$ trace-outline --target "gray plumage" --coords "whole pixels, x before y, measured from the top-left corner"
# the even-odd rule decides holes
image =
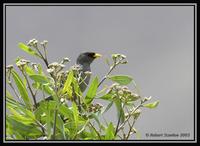
[[[87,52],[85,53],[81,53],[78,57],[76,63],[81,66],[82,69],[80,70],[81,72],[81,78],[84,79],[84,82],[82,82],[81,81],[80,88],[83,93],[87,87],[88,83],[89,85],[90,77],[92,75],[88,74],[85,74],[85,72],[91,72],[91,68],[90,66],[94,59],[95,59],[94,55],[96,54],[92,52]]]

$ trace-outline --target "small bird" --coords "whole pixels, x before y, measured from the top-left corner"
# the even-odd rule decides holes
[[[79,87],[80,85],[80,89],[83,93],[87,87],[88,83],[89,85],[90,78],[90,74],[87,74],[87,72],[91,72],[91,68],[90,66],[93,61],[97,58],[101,57],[103,55],[93,52],[83,52],[85,53],[81,53],[78,57],[76,61],[76,64],[80,66],[81,69],[78,71],[81,72],[81,79],[82,79],[84,80],[80,83]],[[46,100],[52,100],[53,98],[54,97],[50,96],[45,99]]]
[[[76,61],[76,65],[77,64],[81,66],[81,71],[80,69],[81,73],[82,71],[81,78],[85,80],[80,84],[80,88],[83,93],[87,87],[88,83],[89,85],[90,78],[90,74],[86,74],[86,72],[91,72],[91,66],[90,68],[91,63],[95,60],[94,59],[101,57],[101,54],[96,53],[92,52],[84,52],[86,53],[81,53],[78,57]]]

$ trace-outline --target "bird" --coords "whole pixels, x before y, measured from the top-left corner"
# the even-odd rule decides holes
[[[81,73],[82,71],[81,78],[85,80],[82,82],[81,83],[79,86],[80,86],[80,89],[83,93],[87,87],[88,83],[89,84],[91,74],[90,76],[90,74],[86,74],[86,72],[91,72],[91,66],[90,66],[93,61],[97,58],[101,57],[102,55],[97,53],[91,52],[84,52],[86,53],[81,53],[78,57],[76,61],[76,65],[77,64],[81,66],[81,71],[80,69]]]
[[[81,72],[81,79],[83,79],[83,80],[80,84],[79,86],[82,93],[85,91],[89,83],[91,75],[89,74],[87,74],[87,72],[91,72],[91,63],[96,59],[102,56],[101,54],[93,52],[84,52],[80,54],[79,55],[76,60],[76,65],[80,66],[80,68],[79,72]],[[50,96],[45,99],[46,101],[51,100],[53,100],[53,98],[54,97]]]

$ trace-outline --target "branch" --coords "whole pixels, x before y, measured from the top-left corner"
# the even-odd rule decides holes
[[[89,123],[90,125],[94,130],[97,134],[99,138],[100,141],[101,139],[101,137],[99,133],[96,129],[91,123],[90,121]]]
[[[35,47],[38,52],[42,58],[42,59],[44,62],[47,68],[48,68],[49,62],[48,64],[47,57],[46,59],[38,48],[37,46]]]
[[[111,67],[109,71],[103,78],[100,82],[98,86],[98,87],[105,81],[108,76],[119,63],[120,62],[116,63],[113,65]]]
[[[22,69],[22,73],[25,78],[27,82],[27,84],[33,99],[35,107],[37,107],[37,103],[35,95],[32,90],[28,79],[26,75]]]
[[[118,133],[122,128],[122,126],[123,128],[126,123],[130,118],[133,113],[142,106],[142,103],[136,107],[128,116],[126,120],[125,119],[124,123],[122,123],[119,127],[117,131]]]
[[[127,141],[130,136],[132,131],[132,129],[136,121],[134,118],[132,125],[131,126],[129,122],[128,121],[129,125],[129,129],[126,139]]]
[[[21,98],[13,86],[12,83],[8,82],[8,83],[13,91],[14,91],[15,96],[19,99],[20,103],[21,101],[22,103]]]

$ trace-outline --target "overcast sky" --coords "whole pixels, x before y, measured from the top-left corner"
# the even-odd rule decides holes
[[[44,40],[48,40],[48,54],[50,62],[59,61],[64,57],[68,57],[72,60],[69,66],[74,64],[77,56],[80,52],[93,51],[100,53],[103,57],[95,61],[92,65],[92,69],[93,75],[103,77],[108,70],[105,60],[113,53],[121,53],[127,56],[129,63],[121,66],[116,69],[112,74],[124,74],[133,76],[141,91],[141,96],[152,96],[152,101],[160,100],[159,106],[155,109],[151,110],[143,109],[142,113],[134,127],[140,131],[142,139],[178,139],[175,137],[146,137],[146,133],[161,133],[174,134],[189,133],[188,139],[193,139],[194,100],[194,88],[193,84],[194,64],[193,62],[194,58],[194,6],[6,6],[6,64],[12,64],[17,56],[23,56],[27,59],[37,62],[39,61],[23,52],[17,47],[18,42],[27,42],[34,37],[40,41]],[[105,115],[114,121],[115,109]]]

